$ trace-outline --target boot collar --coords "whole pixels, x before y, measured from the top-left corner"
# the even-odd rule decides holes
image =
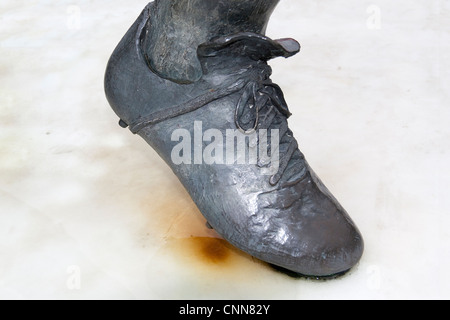
[[[200,45],[197,49],[197,55],[204,75],[205,65],[210,58],[220,57],[248,58],[254,61],[267,61],[277,57],[283,57],[288,58],[298,53],[301,48],[300,44],[294,39],[288,38],[273,40],[263,35],[250,32],[242,32],[230,35],[214,38],[207,42]],[[145,52],[144,48],[149,46],[145,43],[148,41],[148,28],[151,28],[150,17],[153,13],[154,3],[150,3],[144,11],[144,20],[140,25],[138,31],[138,50],[151,70],[162,78],[166,78],[157,72],[151,65],[150,60]],[[191,83],[188,80],[185,84]]]

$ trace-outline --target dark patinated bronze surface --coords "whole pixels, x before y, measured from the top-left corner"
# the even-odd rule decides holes
[[[284,269],[300,274],[320,277],[339,274],[352,268],[361,258],[363,251],[362,236],[347,213],[311,169],[300,150],[287,121],[291,114],[280,88],[270,80],[271,70],[266,61],[278,57],[291,57],[300,51],[300,45],[293,39],[273,40],[265,36],[266,25],[279,0],[157,0],[147,6],[117,47],[108,64],[105,80],[106,95],[113,109],[120,118],[120,125],[141,136],[160,154],[183,184],[212,228],[233,245],[257,258]],[[272,155],[277,150],[279,154],[276,170],[267,175],[267,165],[259,155],[256,163],[204,162],[194,154],[196,149],[204,150],[212,140],[194,138],[197,133],[213,129],[216,139],[233,131],[249,136],[257,132],[267,132],[269,141],[278,132],[278,145],[270,144]],[[172,136],[181,130],[193,138],[194,147],[188,152],[183,148],[183,158],[193,160],[180,163],[173,162],[173,150],[181,142]],[[258,139],[245,145],[250,148],[257,148],[262,141]]]

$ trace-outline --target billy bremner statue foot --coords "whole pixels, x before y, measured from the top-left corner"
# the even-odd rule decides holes
[[[291,114],[280,87],[271,81],[271,68],[266,62],[277,57],[291,57],[300,51],[300,45],[293,39],[273,40],[265,36],[266,23],[279,0],[227,0],[221,1],[199,0],[158,0],[148,5],[114,51],[107,68],[105,85],[108,101],[120,119],[120,124],[146,140],[167,163],[180,180],[212,228],[233,245],[257,258],[279,267],[304,275],[321,277],[342,273],[353,267],[361,258],[363,251],[362,236],[348,214],[331,194],[307,163],[288,124],[288,119]]]

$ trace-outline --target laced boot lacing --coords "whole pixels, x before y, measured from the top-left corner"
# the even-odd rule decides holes
[[[277,173],[271,176],[270,180],[270,184],[274,186],[279,183],[291,160],[294,154],[298,149],[298,144],[293,136],[292,132],[288,127],[287,120],[291,115],[286,102],[282,91],[280,87],[272,82],[270,78],[272,70],[267,64],[259,62],[256,66],[252,66],[249,70],[250,80],[240,80],[236,83],[228,87],[209,92],[192,100],[172,108],[162,110],[141,118],[130,125],[130,130],[136,134],[146,127],[162,122],[166,120],[192,112],[214,101],[225,97],[237,92],[242,91],[240,98],[236,106],[234,118],[236,127],[243,133],[249,135],[258,130],[269,129],[278,129],[280,138],[279,149],[280,159]],[[258,165],[261,167],[268,166],[259,159]],[[245,128],[251,123],[250,129]]]
[[[271,185],[276,185],[281,179],[290,161],[294,154],[298,149],[298,144],[288,126],[287,119],[292,115],[289,110],[282,91],[280,87],[272,82],[270,78],[272,72],[271,68],[267,64],[263,64],[255,80],[251,80],[246,84],[236,107],[235,116],[235,123],[237,128],[244,134],[252,134],[258,130],[267,130],[274,127],[279,130],[280,144],[280,159],[278,172],[270,178]],[[252,122],[254,123],[250,129],[244,129]],[[259,166],[264,166],[268,164],[262,163],[260,158]]]

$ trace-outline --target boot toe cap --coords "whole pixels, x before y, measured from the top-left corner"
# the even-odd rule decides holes
[[[362,256],[364,248],[364,243],[360,233],[353,224],[345,222],[341,223],[331,223],[324,221],[309,224],[306,226],[289,240],[279,247],[276,253],[275,265],[305,276],[326,277],[336,275],[348,271],[358,263]]]
[[[277,219],[271,220],[270,230],[266,235],[266,242],[272,255],[272,263],[288,270],[304,275],[322,277],[330,276],[342,273],[354,267],[362,257],[364,246],[363,239],[358,229],[347,213],[337,201],[314,175],[310,179],[306,179],[305,182],[294,187],[301,191],[294,190],[292,194],[298,194],[297,198],[286,210],[280,210]]]

